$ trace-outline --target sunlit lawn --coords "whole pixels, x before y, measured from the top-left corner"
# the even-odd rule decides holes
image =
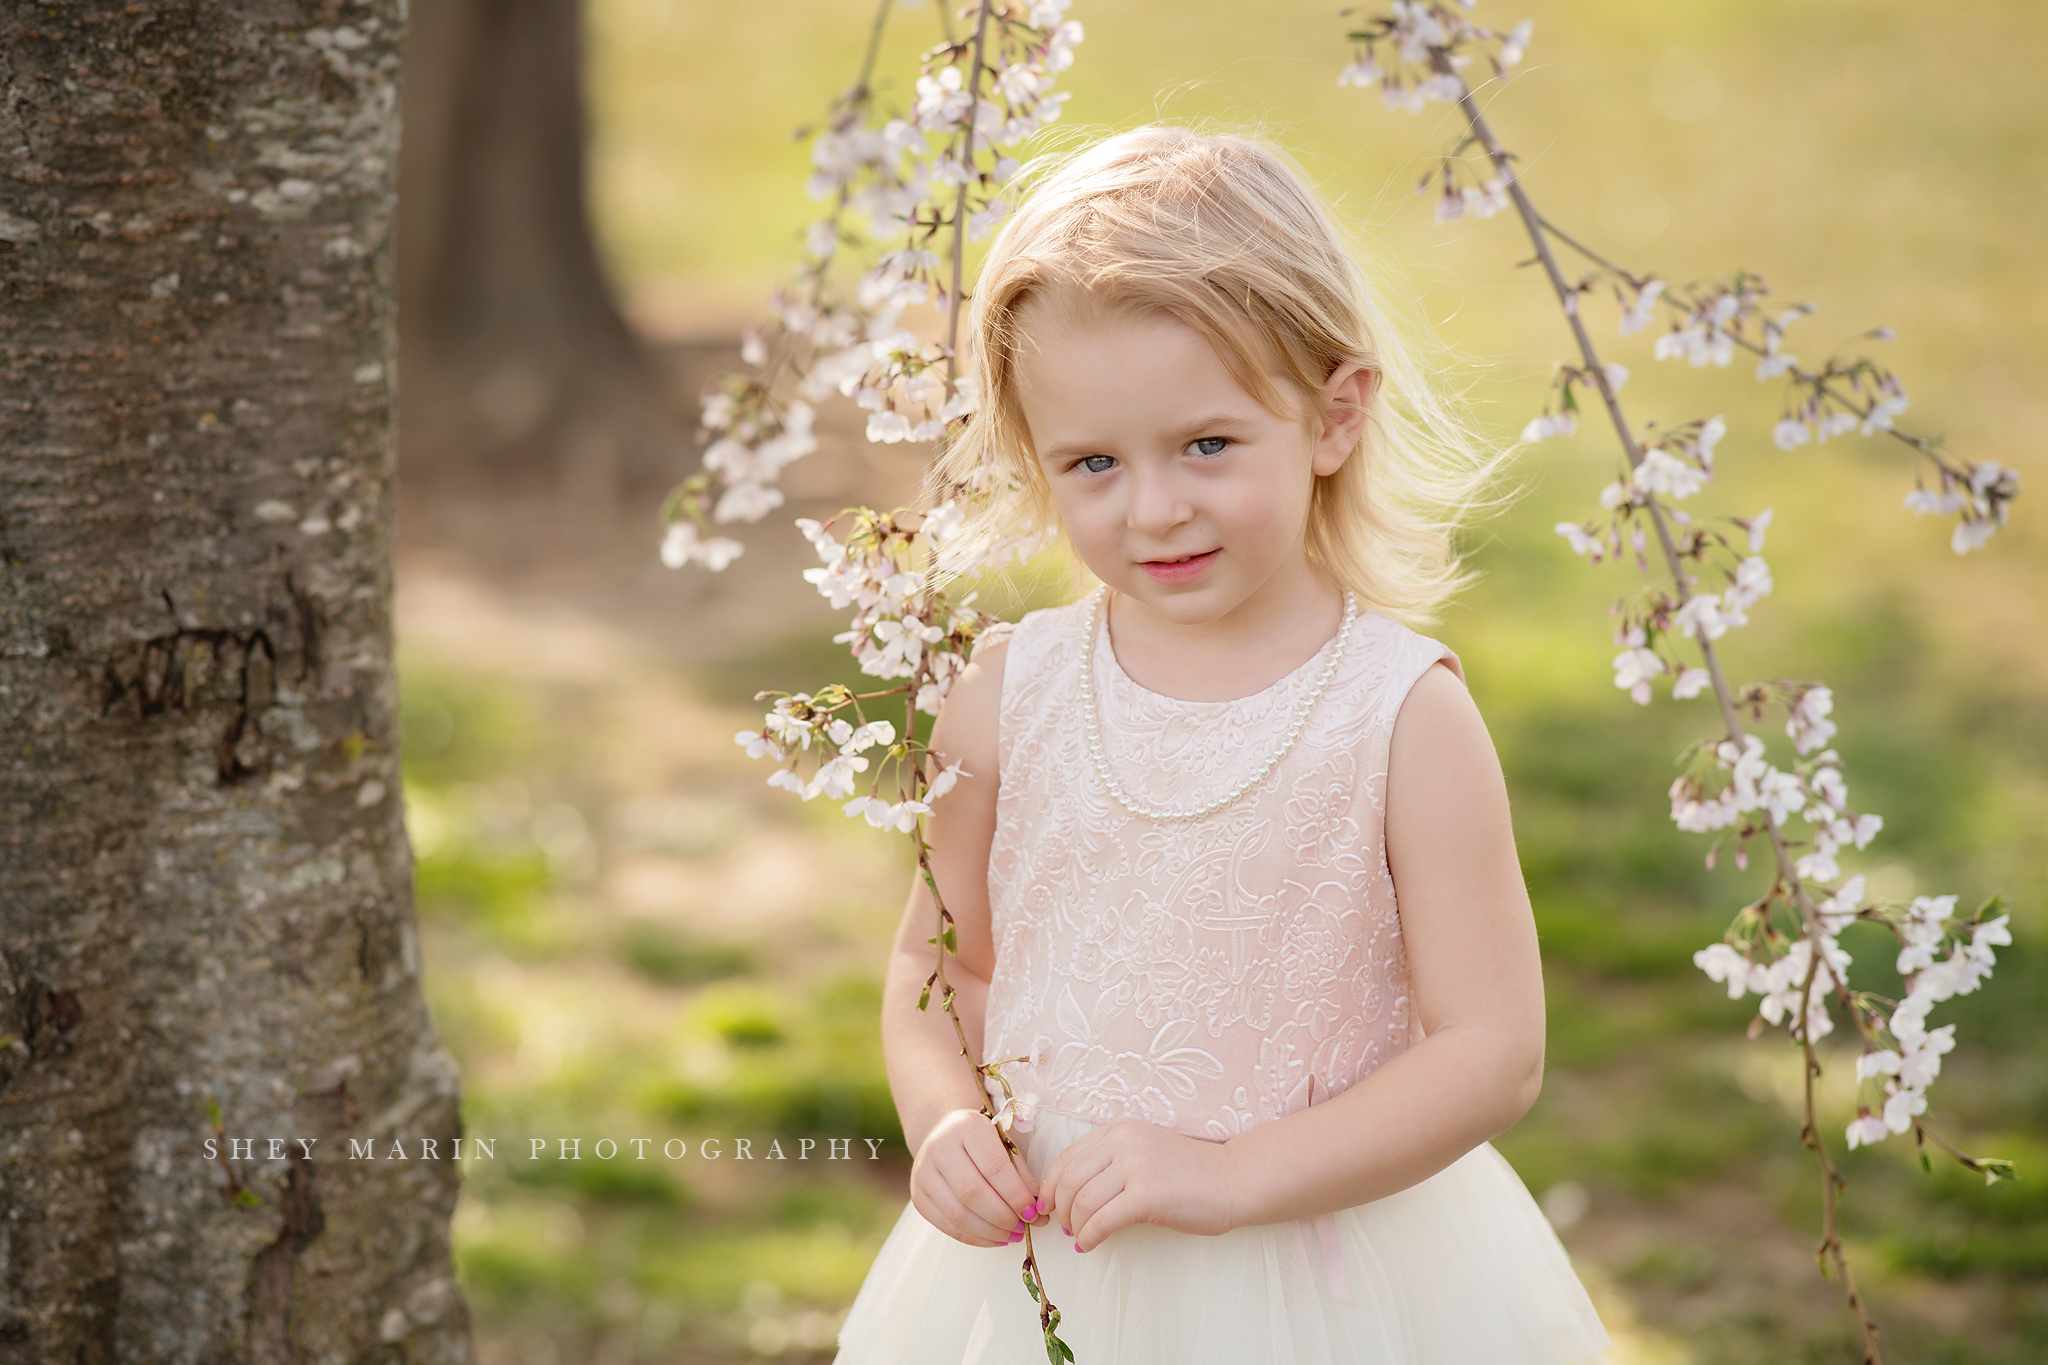
[[[2017,939],[1982,992],[1940,1007],[1961,1038],[1933,1095],[1937,1121],[1961,1144],[2019,1160],[2022,1181],[1990,1189],[1938,1159],[1930,1177],[1902,1142],[1841,1154],[1852,1098],[1838,1063],[1823,1094],[1824,1127],[1848,1178],[1844,1237],[1893,1361],[2022,1362],[2048,1358],[2047,878],[2037,841],[2048,820],[2048,670],[2039,497],[2048,304],[2035,254],[2042,210],[2044,11],[2025,4],[1732,3],[1671,8],[1592,0],[1496,8],[1495,19],[1538,18],[1531,70],[1493,102],[1539,197],[1605,247],[1688,278],[1748,264],[1823,311],[1793,332],[1802,354],[1890,322],[1915,421],[1968,455],[2019,465],[2031,489],[2008,533],[1966,561],[1899,506],[1912,477],[1904,448],[1854,438],[1784,456],[1768,444],[1778,396],[1743,373],[1662,365],[1600,320],[1635,411],[1670,422],[1725,411],[1731,427],[1703,513],[1777,512],[1768,549],[1778,588],[1729,645],[1737,674],[1829,680],[1854,803],[1887,821],[1862,862],[1878,895],[2006,896]],[[654,667],[609,683],[546,681],[477,666],[415,638],[404,661],[409,789],[433,1004],[464,1066],[470,1131],[573,1136],[888,1136],[893,1159],[790,1174],[755,1163],[505,1160],[473,1166],[457,1231],[461,1270],[485,1336],[536,1361],[821,1353],[904,1196],[901,1141],[882,1075],[876,1021],[881,960],[908,871],[894,843],[769,790],[729,741],[757,688],[822,682],[832,647],[762,626],[755,646],[688,674]],[[1606,604],[1635,580],[1630,566],[1587,570],[1548,528],[1583,516],[1611,469],[1610,446],[1590,429],[1527,456],[1522,500],[1481,529],[1482,584],[1439,631],[1460,653],[1505,762],[1546,958],[1551,1020],[1545,1097],[1499,1145],[1555,1214],[1606,1305],[1631,1317],[1629,1359],[1725,1362],[1853,1360],[1850,1322],[1809,1254],[1819,1231],[1819,1179],[1798,1141],[1798,1059],[1778,1037],[1744,1041],[1748,1015],[1690,965],[1759,883],[1670,826],[1663,797],[1678,749],[1711,728],[1707,701],[1636,707],[1612,687]],[[1122,125],[1162,112],[1259,124],[1288,142],[1363,221],[1478,378],[1471,399],[1503,434],[1532,414],[1563,334],[1525,270],[1508,221],[1435,230],[1403,191],[1447,127],[1336,89],[1340,24],[1324,4],[1080,4],[1090,34],[1070,79],[1072,119]],[[595,197],[610,255],[628,287],[721,300],[770,287],[804,223],[803,148],[785,139],[846,77],[866,5],[708,6],[597,0],[592,10]],[[936,13],[907,8],[883,59],[897,93]],[[1884,939],[1857,929],[1844,939],[1870,989],[1895,988]]]

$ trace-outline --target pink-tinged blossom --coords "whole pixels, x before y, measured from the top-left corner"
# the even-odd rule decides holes
[[[1371,88],[1384,77],[1385,72],[1377,63],[1368,58],[1362,58],[1349,63],[1339,72],[1338,81],[1339,87]]]
[[[892,724],[885,720],[871,721],[859,727],[849,727],[844,739],[835,734],[834,739],[842,753],[859,753],[874,745],[888,746],[894,743],[896,733]]]
[[[1909,407],[1909,398],[1902,392],[1876,400],[1862,421],[1861,434],[1868,436],[1880,430],[1888,430],[1892,428],[1894,416]]]
[[[1703,800],[1697,787],[1689,778],[1682,777],[1675,780],[1670,790],[1672,819],[1679,829],[1687,832],[1704,833],[1732,825],[1740,815],[1739,798],[1733,786],[1726,788],[1715,798]]]
[[[1622,316],[1620,322],[1620,335],[1627,336],[1645,328],[1653,318],[1656,303],[1668,286],[1666,281],[1653,278],[1638,293],[1635,299]],[[1661,352],[1657,358],[1664,358]]]
[[[1723,942],[1710,945],[1692,955],[1695,965],[1713,981],[1726,984],[1730,1000],[1739,999],[1743,996],[1751,965],[1746,957],[1729,944]]]
[[[1835,411],[1822,416],[1815,425],[1815,439],[1823,443],[1835,436],[1845,434],[1856,429],[1859,420],[1852,413]]]
[[[1804,421],[1789,417],[1780,420],[1773,428],[1773,439],[1778,448],[1789,451],[1812,440],[1812,432]]]
[[[1883,1141],[1888,1136],[1889,1131],[1883,1118],[1865,1111],[1848,1125],[1846,1133],[1846,1146],[1851,1149]]]
[[[1825,744],[1837,731],[1836,725],[1827,718],[1832,709],[1832,693],[1830,688],[1818,685],[1805,689],[1790,706],[1786,732],[1793,742],[1796,751],[1802,755]]]
[[[1031,1131],[1040,1100],[1036,1092],[1005,1096],[1000,1082],[991,1077],[983,1081],[997,1110],[992,1121],[1003,1131]]]
[[[1698,668],[1686,668],[1674,680],[1672,691],[1673,699],[1686,700],[1698,695],[1707,688],[1711,681],[1711,676],[1706,669]]]
[[[1556,436],[1571,435],[1576,429],[1576,418],[1569,410],[1562,410],[1555,413],[1546,412],[1531,420],[1522,431],[1521,439],[1525,441],[1537,441]]]
[[[1752,554],[1760,554],[1764,548],[1766,531],[1772,520],[1775,510],[1767,508],[1749,521],[1746,525],[1749,549]]]
[[[1823,849],[1801,856],[1795,860],[1795,874],[1803,880],[1815,882],[1828,882],[1840,876],[1840,869],[1832,849]]]
[[[1730,586],[1723,594],[1723,614],[1729,616],[1731,625],[1746,624],[1746,620],[1733,619],[1758,599],[1771,594],[1774,584],[1767,562],[1758,556],[1752,555],[1739,563]]]
[[[1600,542],[1589,534],[1581,524],[1569,522],[1560,522],[1554,528],[1556,533],[1565,537],[1574,553],[1582,555],[1598,555],[1600,548]]]
[[[759,759],[765,757],[775,757],[778,761],[787,758],[786,752],[772,740],[757,731],[740,731],[735,736],[735,742],[744,747],[750,759]]]
[[[1636,486],[1648,493],[1681,500],[1698,492],[1704,485],[1707,476],[1701,468],[1660,448],[1654,448],[1645,452],[1641,462],[1633,472],[1632,479]]]
[[[1939,1058],[1953,1050],[1955,1025],[1951,1024],[1923,1032],[1904,1042],[1898,1076],[1902,1086],[1922,1091],[1938,1077],[1941,1065]]]
[[[1822,767],[1815,771],[1809,779],[1809,788],[1814,795],[1827,804],[1823,807],[1817,806],[1807,812],[1808,821],[1816,823],[1832,817],[1832,813],[1841,811],[1845,807],[1847,796],[1846,785],[1838,769],[1831,767]]]
[[[720,497],[713,510],[713,521],[723,524],[738,521],[757,521],[784,502],[784,495],[780,489],[762,483],[742,483],[730,486]]]
[[[1914,1117],[1925,1112],[1927,1106],[1924,1093],[1911,1090],[1901,1090],[1891,1095],[1884,1106],[1883,1119],[1884,1125],[1893,1133],[1903,1133],[1911,1129]]]
[[[1973,952],[1987,952],[1993,946],[2009,946],[2012,942],[2009,924],[2010,915],[2001,915],[1977,926],[1973,932],[1971,946]]]
[[[668,527],[661,547],[660,556],[665,566],[678,569],[689,563],[700,563],[714,571],[723,570],[742,553],[743,547],[739,542],[722,536],[705,538],[691,521],[677,521]]]
[[[928,786],[926,796],[927,801],[934,802],[952,790],[961,776],[972,776],[964,772],[962,763],[957,761],[943,767],[940,772],[933,777]]]
[[[1511,69],[1520,64],[1524,57],[1533,31],[1533,19],[1524,19],[1515,26],[1504,41],[1499,51],[1499,59],[1503,68]]]
[[[1680,633],[1687,638],[1716,639],[1726,633],[1728,626],[1721,613],[1719,595],[1714,593],[1702,593],[1689,598],[1674,615],[1673,620]]]
[[[1832,895],[1818,904],[1816,908],[1824,931],[1830,935],[1837,935],[1854,919],[1864,903],[1866,879],[1861,873],[1846,882]]]
[[[876,797],[856,797],[843,806],[843,813],[849,818],[864,817],[869,825],[877,829],[907,834],[915,832],[919,816],[929,813],[930,806],[923,802],[908,800],[893,804]]]
[[[1694,439],[1701,465],[1710,470],[1715,450],[1727,432],[1727,426],[1723,416],[1717,415],[1702,422]]]
[[[1768,766],[1757,786],[1759,806],[1767,810],[1773,823],[1781,827],[1806,804],[1803,786],[1796,775]],[[1820,880],[1833,880],[1831,875]]]
[[[855,775],[866,770],[869,765],[867,758],[842,754],[823,763],[802,790],[803,800],[808,801],[821,794],[831,799],[852,795]]]
[[[1650,680],[1667,672],[1664,662],[1652,651],[1646,648],[1637,647],[1626,650],[1614,657],[1615,687],[1627,690],[1637,703],[1647,705],[1651,698]]]

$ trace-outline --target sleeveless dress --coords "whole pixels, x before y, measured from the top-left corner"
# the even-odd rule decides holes
[[[1080,688],[1092,686],[1109,770],[1136,804],[1158,810],[1198,807],[1230,790],[1278,748],[1335,643],[1260,694],[1225,702],[1182,702],[1144,689],[1124,673],[1099,626],[1092,680],[1080,677],[1090,603],[1030,613],[1010,634],[1000,703],[999,796],[988,878],[996,963],[988,994],[983,1060],[1038,1056],[1003,1068],[1015,1091],[1040,1099],[1031,1130],[1012,1134],[1041,1180],[1060,1149],[1099,1125],[1128,1116],[1218,1142],[1341,1092],[1420,1038],[1382,828],[1389,740],[1407,690],[1438,659],[1460,670],[1448,648],[1361,608],[1343,658],[1289,756],[1238,801],[1202,819],[1169,823],[1132,816],[1105,790],[1085,748]],[[1527,1365],[1599,1360],[1609,1340],[1550,1225],[1505,1159],[1485,1143],[1435,1175],[1392,1196],[1317,1217],[1196,1236],[1148,1224],[1126,1225],[1084,1254],[1049,1224],[1031,1234],[1041,1272],[1078,1365]],[[837,1365],[1035,1365],[1046,1357],[1035,1306],[1021,1280],[1022,1243],[983,1249],[954,1240],[907,1203],[864,1281],[841,1332]]]

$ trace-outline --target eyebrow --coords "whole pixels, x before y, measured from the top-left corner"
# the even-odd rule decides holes
[[[1254,416],[1217,411],[1180,424],[1174,430],[1175,437],[1183,442],[1195,439],[1202,433],[1219,428],[1238,428],[1255,422]],[[1086,456],[1101,453],[1101,443],[1088,441],[1084,439],[1041,448],[1037,455],[1043,461]]]

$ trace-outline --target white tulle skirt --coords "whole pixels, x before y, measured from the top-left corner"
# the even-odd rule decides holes
[[[1555,1235],[1518,1176],[1489,1143],[1414,1187],[1374,1202],[1337,1211],[1314,1232],[1295,1222],[1240,1227],[1218,1236],[1192,1235],[1147,1224],[1127,1225],[1084,1254],[1049,1224],[1032,1235],[1046,1289],[1063,1315],[1058,1331],[1081,1365],[1543,1365],[1599,1361],[1610,1341]],[[879,1252],[843,1326],[835,1365],[1040,1365],[1047,1358],[1034,1304],[1021,1281],[1022,1242],[1001,1248],[974,1248],[942,1233],[908,1203]],[[1059,1151],[1098,1124],[1042,1107],[1024,1150],[1029,1166],[1041,1179]],[[1341,1257],[1341,1270],[1331,1271],[1325,1256]]]

